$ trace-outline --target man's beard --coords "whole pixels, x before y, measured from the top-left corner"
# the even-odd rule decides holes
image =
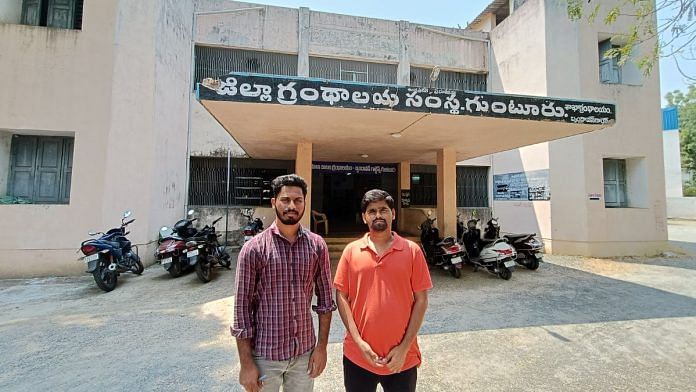
[[[298,223],[301,219],[304,213],[304,209],[301,213],[295,210],[289,210],[281,212],[278,207],[275,208],[277,217],[283,224],[288,225],[293,225]],[[288,215],[289,212],[295,212],[297,215]]]
[[[380,232],[387,231],[388,227],[386,220],[382,219],[376,219],[371,223],[370,227],[373,231]]]

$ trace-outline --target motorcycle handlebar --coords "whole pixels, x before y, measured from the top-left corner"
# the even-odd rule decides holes
[[[124,227],[134,222],[135,220],[136,219],[132,219],[124,223],[123,224]]]
[[[218,218],[212,222],[212,225],[214,225],[222,219],[222,216]]]

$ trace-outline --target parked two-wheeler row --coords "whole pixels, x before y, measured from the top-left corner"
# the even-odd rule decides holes
[[[188,210],[188,218],[177,221],[172,229],[165,226],[160,229],[160,236],[159,245],[155,253],[155,257],[163,267],[174,278],[191,269],[194,269],[199,279],[205,283],[210,281],[213,267],[218,265],[229,269],[231,265],[230,257],[224,246],[220,245],[218,239],[220,235],[216,231],[215,226],[223,217],[219,217],[210,224],[199,230],[195,229],[192,224],[198,218],[192,218],[195,210]]]
[[[458,241],[452,237],[440,238],[438,229],[434,225],[435,218],[431,218],[429,211],[426,219],[419,227],[421,234],[421,242],[426,259],[430,265],[444,269],[456,278],[460,278],[463,261],[474,266],[474,271],[481,269],[496,275],[505,280],[510,280],[517,263],[526,267],[531,270],[537,269],[542,259],[543,244],[535,238],[536,234],[511,234],[500,237],[500,228],[497,217],[487,222],[483,235],[478,227],[479,219],[469,219],[465,225],[457,216],[457,231]]]
[[[199,279],[204,282],[209,283],[214,266],[221,266],[229,269],[231,265],[230,256],[224,246],[219,245],[215,224],[220,221],[221,217],[199,230],[191,225],[197,219],[192,217],[195,211],[189,210],[188,218],[177,221],[173,228],[161,227],[155,258],[172,277],[176,277],[193,268]],[[131,211],[125,211],[120,226],[104,232],[89,232],[90,236],[101,236],[83,241],[79,249],[85,256],[81,258],[87,266],[87,273],[92,274],[99,288],[108,292],[116,287],[119,274],[126,272],[132,272],[138,275],[143,274],[144,266],[138,254],[137,246],[131,244],[127,237],[126,227],[135,221],[135,219],[125,220],[131,216]]]

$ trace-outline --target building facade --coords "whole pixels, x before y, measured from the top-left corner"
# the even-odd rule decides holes
[[[504,231],[537,230],[554,253],[608,255],[656,253],[667,244],[661,137],[657,72],[644,79],[625,66],[618,81],[613,65],[602,64],[600,53],[612,31],[572,24],[553,1],[530,0],[505,9],[506,2],[494,1],[467,30],[237,2],[208,0],[196,2],[113,0],[99,2],[72,0],[61,2],[13,0],[0,7],[1,52],[13,58],[0,64],[0,80],[6,88],[0,96],[0,195],[4,195],[0,275],[6,277],[78,273],[83,269],[75,252],[88,231],[115,226],[123,210],[131,209],[136,219],[131,236],[148,262],[160,226],[173,224],[192,205],[201,215],[201,223],[226,213],[231,236],[243,222],[242,211],[272,220],[267,181],[280,173],[299,172],[311,183],[310,209],[328,215],[332,233],[348,234],[362,229],[356,204],[363,191],[376,187],[386,188],[398,198],[398,229],[412,235],[428,210],[437,215],[442,232],[454,235],[457,215],[500,216]],[[339,91],[337,98],[299,106],[247,101],[266,94],[254,87],[234,96],[218,97],[231,72],[242,85],[271,79],[276,85],[304,84],[309,91]],[[611,117],[575,115],[545,118],[517,110],[513,100],[538,108],[565,105],[581,114],[584,108],[607,109]],[[381,94],[360,108],[339,101],[343,90],[364,93],[355,88]],[[476,99],[515,107],[498,112],[470,109]],[[423,107],[402,107],[408,99],[424,99]],[[460,106],[444,112],[446,98]],[[303,223],[311,226],[309,210]]]

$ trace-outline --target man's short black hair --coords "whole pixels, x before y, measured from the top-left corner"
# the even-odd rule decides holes
[[[300,187],[302,190],[303,196],[306,197],[307,193],[307,185],[305,180],[301,177],[295,174],[290,174],[286,175],[282,175],[277,177],[271,182],[271,186],[274,198],[277,198],[280,193],[283,186]]]
[[[395,202],[391,195],[387,192],[383,190],[379,189],[372,189],[374,190],[367,191],[362,198],[361,203],[361,212],[365,213],[369,204],[375,202],[385,200],[390,209],[394,209]]]

